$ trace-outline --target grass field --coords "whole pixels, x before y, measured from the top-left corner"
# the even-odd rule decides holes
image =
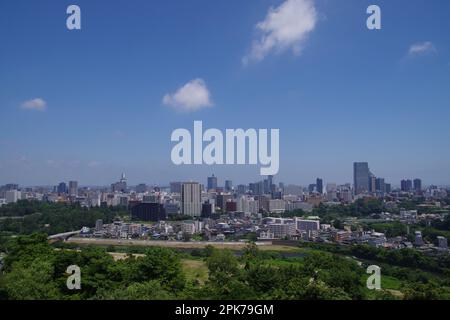
[[[182,259],[182,261],[183,269],[185,273],[188,280],[193,281],[197,280],[198,281],[200,285],[202,285],[207,281],[208,277],[208,269],[205,262],[201,260],[186,259]]]
[[[396,297],[401,299],[403,297],[403,293],[401,292],[402,282],[398,279],[394,277],[391,276],[381,275],[381,289],[389,291],[392,295]],[[369,298],[374,298],[375,296],[374,291],[366,288],[366,292]],[[363,283],[367,283],[366,282],[369,276],[368,274],[363,276]]]
[[[186,276],[188,281],[193,281],[197,280],[200,285],[203,285],[207,281],[208,277],[208,269],[205,262],[199,259],[182,259],[181,261],[183,270]],[[128,254],[124,253],[112,252],[108,252],[116,261],[120,260],[127,259]],[[140,257],[144,256],[144,254],[133,254],[134,257]]]

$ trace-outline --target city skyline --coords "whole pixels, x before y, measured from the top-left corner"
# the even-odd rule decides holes
[[[450,3],[430,1],[376,1],[382,11],[382,30],[368,30],[366,25],[368,1],[353,0],[340,3],[322,0],[295,0],[231,1],[213,6],[204,0],[187,3],[171,1],[136,1],[131,4],[124,1],[77,1],[82,13],[82,30],[68,31],[65,24],[67,3],[46,0],[38,2],[4,2],[0,15],[3,48],[0,58],[0,108],[0,184],[15,183],[22,185],[55,185],[62,181],[78,180],[81,185],[109,185],[124,171],[134,185],[143,182],[162,185],[174,181],[204,180],[211,173],[239,183],[261,180],[258,166],[174,166],[170,158],[170,134],[174,129],[191,127],[194,120],[200,120],[209,128],[280,128],[280,169],[276,180],[291,184],[308,185],[320,177],[326,182],[344,183],[353,181],[351,162],[368,160],[374,172],[396,186],[403,179],[420,177],[424,185],[450,185],[450,149],[445,147],[450,136],[448,103],[450,99],[450,46],[448,39]],[[280,19],[295,33],[286,39],[277,37],[279,30],[271,24],[270,8],[278,10]],[[284,5],[303,19],[291,19],[285,14]],[[309,21],[306,27],[297,21]]]
[[[354,173],[352,179],[355,182],[348,182],[327,181],[322,178],[318,177],[314,181],[302,183],[293,183],[282,181],[276,181],[277,176],[259,176],[259,180],[241,181],[237,181],[231,180],[226,177],[217,177],[214,173],[201,179],[176,180],[176,179],[160,183],[155,183],[143,181],[128,183],[125,173],[121,173],[119,182],[113,182],[114,178],[111,179],[111,183],[103,185],[99,184],[79,184],[79,180],[73,179],[65,181],[61,181],[55,184],[37,184],[33,185],[29,184],[21,184],[14,182],[4,183],[0,185],[16,185],[21,188],[32,187],[51,187],[56,189],[60,193],[66,193],[71,194],[71,188],[86,187],[110,188],[114,191],[123,192],[128,189],[133,187],[137,189],[143,186],[147,188],[156,187],[172,188],[172,184],[180,184],[180,188],[183,183],[198,183],[203,186],[205,191],[213,190],[218,188],[227,191],[236,190],[238,186],[244,185],[248,186],[255,183],[261,183],[269,179],[270,181],[274,180],[275,185],[281,184],[285,186],[298,186],[307,189],[313,187],[320,193],[325,193],[328,186],[345,185],[349,185],[353,187],[356,195],[360,193],[374,192],[375,190],[370,190],[370,177],[367,181],[368,187],[364,190],[359,190],[355,183],[356,179],[355,165],[362,164],[359,162],[353,163],[354,169]],[[376,178],[376,190],[379,190],[378,184],[380,183],[388,185],[392,188],[404,191],[411,190],[420,190],[426,187],[434,186],[441,187],[449,187],[449,185],[427,184],[419,177],[404,177],[397,183],[383,177],[377,177],[371,172],[369,167],[367,167],[369,176]],[[404,186],[403,183],[409,183],[411,186]]]

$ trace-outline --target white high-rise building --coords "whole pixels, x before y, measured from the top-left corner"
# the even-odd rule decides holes
[[[326,192],[329,193],[333,192],[337,192],[337,187],[336,183],[328,183],[326,187]]]
[[[237,211],[246,213],[257,214],[259,211],[259,202],[254,200],[254,198],[246,196],[241,196],[237,201]]]
[[[76,181],[69,181],[69,195],[72,196],[77,196],[78,194],[78,182]]]
[[[182,214],[192,216],[200,216],[202,210],[201,195],[201,191],[200,184],[195,182],[187,182],[182,184]]]
[[[10,191],[6,191],[5,197],[6,201],[6,203],[16,203],[20,198],[21,200],[21,192],[17,190],[8,190]]]

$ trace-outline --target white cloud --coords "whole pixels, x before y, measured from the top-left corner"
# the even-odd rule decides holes
[[[210,93],[203,79],[198,78],[190,81],[180,88],[173,94],[166,94],[163,98],[163,104],[173,107],[180,111],[187,112],[191,112],[199,110],[203,108],[214,106],[211,100]]]
[[[46,101],[40,98],[36,98],[24,102],[21,104],[21,108],[24,109],[29,110],[44,111],[47,109],[47,105]]]
[[[90,161],[88,164],[88,167],[92,167],[91,168],[100,166],[101,164],[101,162],[93,160],[94,161]]]
[[[71,160],[73,161],[69,161],[67,164],[67,166],[75,168],[80,166],[81,165],[81,161],[79,160]]]
[[[51,167],[57,166],[57,162],[54,160],[53,160],[49,159],[51,160],[46,160],[46,164]]]
[[[437,50],[436,49],[433,43],[429,41],[421,43],[416,43],[410,46],[408,53],[409,56],[413,56],[425,54],[434,52]]]
[[[269,54],[273,52],[278,53],[291,49],[295,55],[299,55],[303,49],[308,36],[315,28],[318,19],[318,15],[314,5],[314,0],[287,0],[279,6],[275,8],[271,7],[268,12],[264,20],[260,22],[256,25],[256,29],[262,33],[260,38],[253,41],[252,47],[250,53],[243,58],[243,63],[247,64],[252,61],[261,61]]]

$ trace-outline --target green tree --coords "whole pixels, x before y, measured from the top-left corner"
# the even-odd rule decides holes
[[[3,284],[10,299],[17,300],[37,300],[56,299],[60,298],[57,286],[53,280],[54,269],[50,261],[45,261],[43,258],[39,258],[26,265],[22,263],[14,264],[12,271],[6,274],[3,280]]]

